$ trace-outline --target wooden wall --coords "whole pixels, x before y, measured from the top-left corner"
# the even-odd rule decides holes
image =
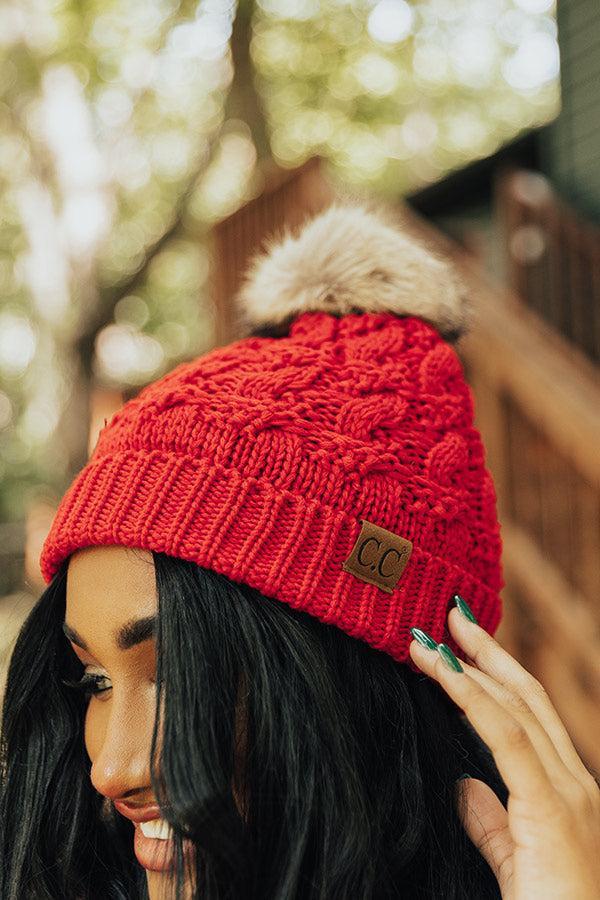
[[[267,173],[265,187],[260,195],[217,224],[213,230],[211,245],[212,275],[212,298],[215,309],[215,323],[216,347],[241,337],[240,326],[232,300],[240,284],[242,276],[251,255],[262,248],[265,237],[279,235],[284,228],[295,228],[306,218],[325,206],[333,197],[333,189],[322,175],[320,158],[313,158],[297,169],[289,170],[273,168]]]
[[[583,213],[600,223],[600,131],[598,127],[598,116],[600,109],[600,8],[597,0],[557,0],[558,37],[560,49],[561,112],[549,130],[548,142],[545,148],[546,169],[561,193]]]

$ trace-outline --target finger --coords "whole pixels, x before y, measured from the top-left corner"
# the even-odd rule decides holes
[[[549,778],[555,788],[568,798],[573,785],[574,777],[556,748],[548,734],[523,698],[475,667],[461,660],[465,671],[493,697],[525,728],[535,750],[546,769]]]
[[[465,618],[455,607],[448,615],[448,623],[450,632],[456,641],[480,671],[487,673],[490,677],[515,693],[526,702],[549,737],[556,750],[572,775],[595,797],[598,793],[598,786],[594,778],[584,765],[575,748],[563,723],[558,715],[541,683],[522,666],[487,632],[478,625]]]
[[[497,880],[503,897],[508,893],[508,885],[512,877],[512,861],[514,850],[514,842],[510,833],[507,811],[489,785],[477,779],[468,778],[457,782],[457,809],[459,817],[469,837],[489,865]]]
[[[416,665],[440,684],[454,702],[462,709],[477,732],[492,752],[498,769],[510,793],[516,800],[526,803],[535,818],[541,821],[551,815],[556,807],[556,794],[545,768],[535,750],[525,728],[493,697],[465,671],[455,672],[447,668],[438,652],[427,649],[414,639],[409,646],[409,653]]]

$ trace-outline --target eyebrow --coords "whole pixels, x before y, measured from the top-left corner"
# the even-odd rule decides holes
[[[130,620],[120,627],[114,635],[114,639],[118,648],[122,650],[126,650],[138,644],[155,636],[156,631],[157,617],[154,615],[146,617]],[[83,638],[64,621],[62,629],[67,638],[81,648],[89,652],[89,648]]]

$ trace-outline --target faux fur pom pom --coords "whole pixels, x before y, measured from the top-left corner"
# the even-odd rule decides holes
[[[451,263],[439,258],[424,246],[386,222],[383,214],[370,211],[362,206],[335,203],[303,225],[298,232],[268,241],[264,252],[253,258],[236,299],[239,312],[246,327],[265,328],[280,326],[303,312],[320,310],[334,314],[388,311],[398,315],[415,316],[428,321],[444,336],[455,338],[465,330],[467,314],[466,295]]]

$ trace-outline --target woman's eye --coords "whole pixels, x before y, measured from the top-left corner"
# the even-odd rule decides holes
[[[107,676],[95,674],[84,674],[82,678],[78,681],[77,680],[61,679],[64,685],[80,692],[87,696],[103,693],[111,688],[110,681]]]

